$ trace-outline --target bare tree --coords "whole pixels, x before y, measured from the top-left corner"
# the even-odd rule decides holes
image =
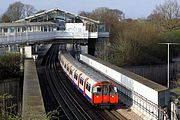
[[[24,16],[22,17],[27,17],[33,14],[35,14],[33,13],[37,10],[34,8],[34,6],[27,4],[25,4],[24,7]]]
[[[110,9],[105,7],[101,7],[99,8],[98,8],[93,11],[92,10],[92,15],[97,19],[103,22],[107,20],[106,16],[107,17],[109,17],[114,18],[118,21],[122,19],[123,17],[124,19],[124,14],[121,10],[115,9]]]
[[[156,8],[153,12],[156,14],[158,14],[165,18],[166,19],[176,19],[180,17],[180,7],[177,1],[175,0],[166,0],[164,4],[160,4],[159,6],[156,6]]]
[[[5,11],[5,15],[9,17],[10,21],[13,21],[23,18],[23,13],[22,15],[24,8],[24,4],[20,2],[16,2],[14,3],[9,5],[9,6],[6,12]]]
[[[10,22],[18,20],[31,15],[35,12],[35,9],[32,5],[24,4],[20,2],[16,2],[14,3],[9,5],[8,9],[7,10],[3,15],[2,18],[3,22]]]
[[[2,16],[0,16],[0,24],[2,21]]]
[[[80,14],[80,15],[90,18],[97,20],[101,22],[105,23],[106,29],[106,30],[110,30],[111,31],[110,34],[110,39],[111,37],[110,41],[111,43],[114,42],[114,37],[117,36],[117,32],[118,28],[117,27],[120,20],[124,18],[124,14],[121,10],[115,9],[110,9],[105,7],[102,7],[98,8],[94,10],[91,12],[86,12],[82,11]]]
[[[167,30],[170,30],[179,28],[180,24],[179,20],[178,20],[180,17],[180,6],[176,0],[166,0],[165,3],[158,5],[148,17],[148,20],[152,21],[164,27],[166,31]]]
[[[5,14],[3,14],[1,20],[1,22],[6,22],[4,23],[10,22],[10,18]]]

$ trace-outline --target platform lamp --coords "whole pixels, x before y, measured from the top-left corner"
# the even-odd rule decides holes
[[[170,45],[176,45],[180,44],[180,43],[172,43],[169,42],[165,43],[157,43],[160,44],[167,45],[168,49],[167,50],[167,62],[168,60],[167,65],[167,88],[169,88],[169,78],[170,80],[169,75],[169,70],[170,66],[169,68],[170,64],[169,66],[170,62],[170,60],[169,56],[170,58],[169,53],[170,49]]]

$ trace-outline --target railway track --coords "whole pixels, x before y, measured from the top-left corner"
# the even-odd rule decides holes
[[[82,94],[79,93],[77,89],[75,89],[75,88],[68,79],[63,73],[63,71],[59,64],[58,57],[59,45],[52,45],[52,46],[45,56],[43,61],[45,66],[45,70],[44,71],[47,79],[47,83],[49,87],[49,93],[51,93],[54,95],[50,95],[54,97],[59,105],[62,109],[67,118],[68,119],[73,120],[77,119],[78,120],[92,120],[96,119],[101,120],[118,120],[118,119],[122,120],[126,120],[126,119],[118,117],[118,116],[107,110],[102,110],[97,108],[93,106],[84,98]]]
[[[74,101],[61,82],[60,81],[62,80],[57,79],[57,73],[56,73],[54,64],[56,61],[57,60],[56,57],[58,53],[58,46],[54,46],[54,47],[55,48],[51,49],[50,54],[47,58],[46,65],[45,63],[46,67],[45,71],[46,73],[48,82],[50,86],[51,90],[52,91],[54,96],[59,104],[61,105],[62,109],[69,120],[70,119],[87,120],[91,120],[91,117],[76,104],[75,103]]]

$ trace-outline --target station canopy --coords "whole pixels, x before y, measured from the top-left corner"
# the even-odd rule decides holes
[[[26,22],[24,21],[31,22],[45,22],[49,21],[57,23],[64,23],[62,22],[69,23],[77,23],[92,24],[99,24],[100,22],[89,18],[78,15],[68,12],[64,11],[60,9],[53,9],[39,13],[33,15],[19,20],[14,22]]]

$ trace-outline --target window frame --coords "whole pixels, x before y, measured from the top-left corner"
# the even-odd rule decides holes
[[[77,80],[78,80],[78,74],[76,72],[74,75],[74,79]]]
[[[80,83],[83,87],[84,83],[84,80],[81,76],[80,78]]]
[[[69,72],[70,74],[71,76],[73,72],[72,73],[72,69],[71,68]]]
[[[70,67],[69,69],[69,65],[67,65],[67,69],[65,70],[69,71]]]
[[[86,86],[86,88],[90,93],[91,89],[91,83],[90,85],[87,81]]]

